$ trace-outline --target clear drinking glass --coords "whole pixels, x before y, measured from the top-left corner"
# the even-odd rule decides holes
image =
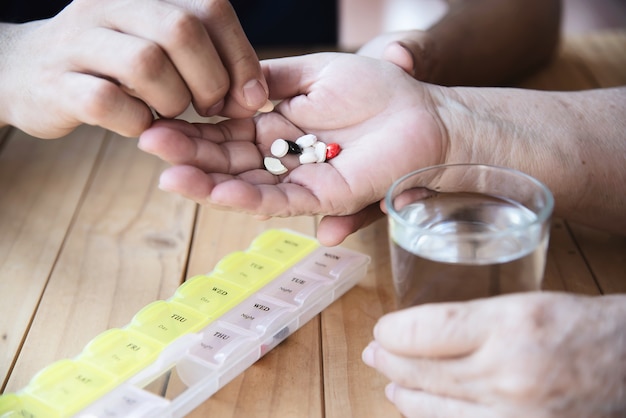
[[[391,263],[398,308],[431,302],[460,301],[514,292],[540,290],[543,277],[549,236],[550,220],[554,204],[553,196],[547,187],[535,179],[521,172],[507,168],[475,164],[454,164],[428,167],[409,174],[394,182],[385,198],[388,215]]]

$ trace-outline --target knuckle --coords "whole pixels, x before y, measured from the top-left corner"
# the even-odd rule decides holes
[[[171,41],[174,47],[179,46],[183,46],[190,43],[194,43],[203,36],[205,31],[203,26],[196,16],[184,10],[176,9],[171,11],[163,22],[164,30],[167,35],[167,39]]]
[[[160,78],[161,75],[164,74],[168,65],[169,61],[165,53],[157,44],[146,42],[133,56],[130,63],[133,69],[133,72],[143,79],[153,80]]]
[[[501,393],[505,394],[507,398],[522,403],[536,398],[538,387],[536,377],[526,373],[519,373],[519,372],[511,375],[501,383],[499,389]]]
[[[85,122],[92,124],[100,124],[110,118],[115,111],[117,102],[118,91],[118,87],[112,83],[104,80],[102,80],[93,84],[91,88],[83,95],[80,101],[80,105],[87,120]]]
[[[210,16],[223,16],[227,13],[232,10],[231,2],[227,0],[205,0],[204,3],[206,6],[207,14]]]

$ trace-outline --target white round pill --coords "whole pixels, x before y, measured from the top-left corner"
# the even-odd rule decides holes
[[[314,143],[317,142],[317,138],[315,135],[311,134],[307,134],[300,137],[295,141],[301,148],[305,148],[313,146]]]
[[[317,156],[315,152],[304,152],[299,156],[299,160],[301,164],[306,164],[313,163],[317,162]]]
[[[286,140],[282,139],[276,139],[272,144],[270,150],[270,151],[274,156],[279,158],[283,157],[288,153],[289,149],[289,145]]]
[[[326,159],[326,151],[327,145],[323,142],[319,141],[314,144],[314,151],[316,155],[317,159],[316,161],[317,163],[321,163],[325,161]]]
[[[271,173],[275,175],[280,175],[285,173],[288,171],[287,169],[282,163],[279,159],[271,157],[265,157],[264,160],[264,164],[266,169]]]

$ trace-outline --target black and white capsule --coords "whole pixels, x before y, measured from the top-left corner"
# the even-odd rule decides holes
[[[301,147],[297,144],[295,142],[283,139],[276,139],[272,144],[270,151],[272,155],[278,158],[282,158],[287,154],[300,154],[302,151]]]

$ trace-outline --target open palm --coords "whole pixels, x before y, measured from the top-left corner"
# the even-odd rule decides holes
[[[203,203],[262,216],[328,215],[337,216],[351,215],[382,199],[387,189],[394,180],[414,169],[443,162],[447,139],[437,113],[436,88],[417,81],[389,62],[349,54],[325,53],[265,61],[262,63],[272,100],[281,100],[274,112],[259,115],[252,119],[226,120],[216,124],[190,124],[180,121],[160,121],[142,135],[139,146],[174,165],[162,174],[161,187]],[[306,133],[315,134],[321,142],[341,144],[342,152],[328,162],[301,165],[296,155],[287,155],[281,159],[289,171],[277,177],[263,168],[263,156],[270,156],[270,145],[278,138],[293,140]]]

